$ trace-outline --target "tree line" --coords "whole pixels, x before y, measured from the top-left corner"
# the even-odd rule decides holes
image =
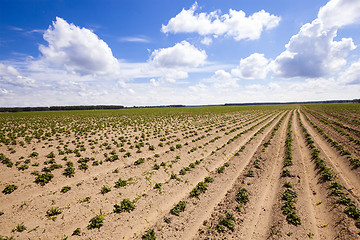
[[[125,106],[117,105],[92,105],[90,106],[60,106],[40,107],[0,107],[0,112],[24,112],[43,111],[60,111],[79,110],[92,110],[111,109],[123,109],[124,107]]]

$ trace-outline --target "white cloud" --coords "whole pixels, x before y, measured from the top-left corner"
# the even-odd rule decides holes
[[[209,82],[213,84],[213,87],[218,88],[216,89],[230,90],[234,88],[238,88],[237,79],[232,77],[231,74],[223,70],[217,70],[211,78],[207,79],[204,80],[207,82]]]
[[[358,60],[358,61],[352,64],[351,65],[349,68],[347,68],[344,72],[340,73],[338,78],[341,83],[343,83],[351,85],[360,85],[360,60]]]
[[[33,79],[26,77],[21,74],[20,74],[18,70],[11,66],[0,63],[0,84],[3,85],[10,85],[22,87],[29,87],[34,86],[35,81]]]
[[[175,83],[177,79],[184,79],[188,78],[188,72],[174,69],[163,69],[165,70],[160,69],[159,71],[161,71],[160,78],[159,80],[162,82],[164,82]]]
[[[161,31],[165,33],[197,33],[204,36],[207,35],[215,35],[213,36],[223,35],[234,38],[237,41],[244,39],[254,40],[260,38],[262,31],[274,28],[279,24],[281,18],[275,15],[271,15],[263,10],[255,13],[247,17],[246,16],[245,12],[230,9],[228,14],[220,15],[220,10],[207,13],[195,13],[198,7],[196,2],[190,9],[186,10],[184,9],[174,17],[170,19],[167,25],[162,25]]]
[[[206,37],[202,39],[201,42],[201,43],[205,45],[209,45],[213,42],[212,38],[208,37]]]
[[[42,34],[46,31],[42,29],[34,29],[27,32],[30,33],[38,33]]]
[[[9,93],[7,89],[3,88],[0,88],[0,95],[5,95]]]
[[[341,41],[334,41],[338,30],[335,28],[327,29],[319,19],[315,19],[312,23],[308,23],[302,26],[298,34],[292,36],[289,42],[286,46],[286,50],[277,57],[272,64],[275,75],[286,78],[299,77],[306,77],[315,78],[332,74],[346,64],[345,58],[351,50],[356,48],[351,38],[342,38]]]
[[[3,76],[13,76],[17,77],[16,76],[20,75],[20,74],[14,67],[10,66],[0,63],[0,75]]]
[[[205,92],[208,88],[205,84],[201,83],[198,83],[198,84],[191,86],[189,86],[189,90],[196,93],[203,92]]]
[[[223,70],[217,70],[213,76],[212,79],[219,80],[221,81],[226,80],[231,78],[231,74]]]
[[[152,78],[151,80],[150,78],[150,83],[154,86],[159,86],[159,82],[157,81],[155,80],[157,79]]]
[[[148,43],[150,42],[147,38],[143,37],[123,37],[118,39],[120,40],[118,41],[127,42],[135,42],[144,43]]]
[[[78,27],[73,24],[70,24],[61,18],[57,17],[53,23],[43,35],[44,39],[48,42],[48,46],[40,45],[39,49],[43,55],[43,60],[49,64],[57,67],[64,68],[68,71],[85,75],[88,74],[105,74],[119,70],[118,69],[118,61],[113,55],[111,50],[103,40],[99,39],[97,35],[88,29]]]
[[[171,83],[175,83],[177,81],[176,80],[189,78],[188,77],[188,72],[180,70],[168,68],[154,68],[149,74],[149,76],[153,77],[157,77],[159,79],[152,78],[150,79],[150,83],[154,86],[158,86],[161,84]]]
[[[327,30],[334,27],[338,28],[344,26],[355,23],[359,23],[360,17],[360,0],[331,0],[324,6],[319,9],[318,17],[324,25]]]
[[[264,56],[264,54],[254,53],[255,54],[251,54],[249,57],[240,60],[240,64],[236,69],[232,69],[231,74],[238,77],[248,79],[262,79],[266,78],[266,76],[269,70],[268,63],[270,62]]]
[[[204,64],[207,57],[205,50],[200,50],[195,47],[185,40],[181,42],[172,47],[157,49],[153,51],[150,57],[150,62],[156,66],[160,67],[169,68],[193,68],[198,66]]]
[[[318,18],[311,23],[304,24],[297,35],[292,36],[289,42],[286,46],[286,50],[279,55],[271,64],[275,75],[286,78],[299,77],[317,78],[333,74],[340,70],[346,63],[346,58],[350,52],[356,48],[352,38],[343,38],[339,41],[334,41],[339,28],[352,24],[359,23],[360,17],[360,1],[356,0],[330,0],[325,6],[321,7],[318,13]]]

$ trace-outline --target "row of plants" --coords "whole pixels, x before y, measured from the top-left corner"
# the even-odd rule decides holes
[[[244,122],[244,123],[243,125],[241,120],[237,125],[240,125],[238,126],[233,128],[229,131],[225,132],[225,135],[230,135],[228,134],[233,133],[250,124],[255,122],[264,117],[268,115],[269,114],[265,113],[258,116],[255,116],[251,118]]]
[[[238,126],[232,129],[228,132],[225,132],[225,135],[229,135],[230,133],[234,133],[234,132],[243,128],[258,121],[265,116],[269,115],[268,114],[264,114],[262,115],[253,117],[244,122],[245,123],[240,126]],[[227,141],[227,143],[222,145],[221,147],[217,147],[216,150],[211,153],[212,155],[215,154],[216,151],[219,151],[227,145],[225,144],[230,144],[242,135],[250,131],[260,124],[262,123],[271,117],[271,116],[267,118],[262,120],[262,121],[257,123],[257,125],[243,131]],[[209,142],[204,144],[204,146],[208,145],[208,144],[213,142],[218,139],[220,139],[220,137],[219,136],[214,139],[210,140]]]
[[[294,188],[294,185],[287,181],[282,185],[285,189],[281,197],[282,203],[281,209],[283,214],[285,215],[288,223],[294,225],[294,226],[301,225],[301,220],[297,213],[296,207],[297,197],[297,193]],[[292,156],[292,144],[293,140],[292,135],[292,129],[291,131],[292,126],[293,112],[292,112],[288,123],[286,135],[285,146],[285,153],[284,157],[283,166],[282,177],[286,177],[291,178],[292,176],[288,167],[293,165]]]
[[[349,140],[349,141],[353,142],[357,145],[360,145],[360,141],[359,139],[355,139],[352,135],[337,127],[336,127],[332,124],[322,115],[318,113],[316,115],[314,112],[308,111],[312,116],[321,122],[329,126],[339,133],[340,135],[347,136]],[[335,121],[332,121],[334,124],[343,128],[345,128],[343,125]],[[357,130],[347,127],[351,132],[353,132]]]
[[[36,182],[41,184],[45,184],[49,182],[53,177],[52,171],[62,167],[55,167],[62,165],[52,161],[53,159],[55,162],[55,155],[53,151],[47,156],[48,160],[43,164],[49,166],[44,167],[44,174],[33,174],[37,175]],[[95,225],[94,229],[95,228],[102,226],[101,221],[103,221],[106,215],[107,214],[98,214],[95,219],[92,218],[89,222],[89,229],[92,229]],[[74,176],[75,172],[75,169],[72,164],[68,161],[65,168],[64,173],[65,176]],[[207,187],[208,182],[206,181],[211,181],[205,179],[203,183],[199,185],[197,189],[194,189],[193,196],[198,196],[197,193],[203,193],[202,189]],[[89,161],[95,162],[95,159],[84,157],[79,159],[78,163],[80,164],[79,167],[81,169],[80,165],[87,165]],[[46,215],[49,217],[54,217],[59,214],[54,214],[57,212],[61,212],[63,209],[53,207],[55,208],[49,210],[49,214]],[[114,214],[117,211],[122,212],[121,202],[117,207],[114,206]],[[60,192],[65,193],[72,188],[66,185]],[[102,188],[104,189],[103,194],[108,192],[109,187],[105,186]],[[33,151],[33,158],[36,158],[40,155]],[[108,150],[114,151],[113,148],[111,149],[108,144],[105,148],[109,148]],[[80,229],[78,228],[73,232],[78,233]],[[79,146],[79,152],[83,150],[80,150],[84,146]],[[108,157],[103,161],[108,161],[113,162],[110,160],[106,160]],[[220,138],[215,138],[214,142],[215,141]],[[65,155],[60,153],[59,153],[59,155]],[[115,210],[116,209],[121,209],[119,210]],[[117,154],[111,155],[113,156]],[[86,168],[82,170],[86,170]],[[98,226],[97,222],[99,223]],[[196,164],[196,162],[193,163]]]
[[[235,224],[236,220],[234,216],[231,212],[226,212],[224,217],[221,218],[215,228],[219,233],[224,233],[227,229],[234,232],[235,228]],[[243,208],[249,201],[249,195],[247,189],[242,186],[238,191],[235,197],[235,201],[238,203],[235,209],[239,213]],[[277,119],[281,115],[279,114],[273,119],[268,123],[261,128],[251,137],[247,143],[240,148],[236,155],[237,155],[245,149],[246,145],[250,143],[254,138],[256,136],[261,133]],[[285,117],[288,113],[286,113],[279,121],[274,128],[270,136],[270,140],[268,142],[274,137],[282,122]],[[254,177],[254,170],[249,170],[245,175],[245,177]],[[260,169],[259,163],[259,159],[256,159],[253,164],[256,169]],[[223,171],[225,168],[223,166],[217,169],[218,173]],[[265,148],[267,147],[263,146],[265,150]]]
[[[343,121],[349,124],[357,126],[360,124],[360,120],[355,118],[350,115],[352,114],[345,114],[335,113],[331,112],[333,113],[328,113],[329,115],[338,119],[341,121]]]
[[[185,167],[184,167],[179,171],[179,175],[184,175],[191,171],[191,169],[195,168],[197,164],[198,165],[204,160],[202,157],[202,159],[194,161],[194,162],[189,164],[189,166]],[[217,169],[218,174],[219,173],[223,173],[225,169],[225,167],[228,167],[229,165],[230,164],[226,163],[225,164]],[[170,179],[175,179],[180,181],[182,179],[178,178],[177,174],[172,173]],[[158,166],[157,167],[155,163],[154,167],[156,166],[156,170],[159,169],[160,166]],[[267,124],[266,126],[262,128],[262,130],[266,127],[270,125],[271,124]],[[219,148],[216,150],[218,151],[221,149]],[[247,145],[250,141],[246,143]],[[245,130],[246,132],[243,133],[249,132]]]
[[[287,116],[288,112],[286,112],[286,114],[282,116],[279,122],[278,122],[272,131],[270,135],[270,138],[263,144],[263,148],[262,151],[265,152],[267,148],[271,143],[271,141],[274,137],[276,133],[280,127],[282,123],[286,116]]]
[[[251,127],[239,133],[232,138],[228,140],[227,144],[229,144],[237,139],[242,135],[252,130],[256,127],[269,119],[275,115],[276,114],[273,114],[259,122]],[[277,118],[281,113],[280,113],[275,117]],[[249,122],[248,124],[252,124],[254,122]],[[255,122],[258,120],[253,121]],[[247,123],[246,125],[243,126],[247,126]]]
[[[105,161],[114,161],[118,159],[117,154],[106,159]],[[70,149],[66,149],[66,151],[60,151],[60,148],[59,150],[59,154],[62,155],[65,153],[70,153],[75,152]],[[53,152],[52,152],[46,156],[49,158],[54,158],[55,156]],[[110,149],[111,149],[110,144],[109,146],[106,142],[104,143],[99,146],[103,146],[103,145]],[[29,155],[32,157],[37,157],[38,155],[38,153],[34,152],[33,153]],[[84,145],[82,144],[78,144],[77,147],[82,147],[79,149],[84,149]],[[90,146],[93,142],[96,143],[98,142],[90,139],[88,140],[91,141]],[[100,162],[96,161],[95,160],[94,165],[99,165],[98,163]],[[120,137],[121,141],[127,141],[122,137]],[[128,157],[129,155],[129,153],[126,153],[124,156],[124,157]],[[152,145],[150,145],[149,148],[149,150],[151,146],[152,148]],[[75,141],[71,141],[74,143],[75,145]],[[118,145],[116,141],[114,141],[117,145]],[[102,162],[101,160],[100,165]],[[114,151],[115,150],[111,151],[114,152]],[[140,140],[142,140],[141,138]],[[122,142],[121,144],[123,144]],[[139,145],[138,143],[137,145]],[[86,167],[85,169],[87,169]]]
[[[59,164],[56,164],[54,159],[55,155],[54,152],[50,152],[46,157],[51,158],[49,161],[45,161],[44,164],[53,163],[50,167],[44,167],[42,171],[45,172],[50,172],[55,169],[63,167]],[[86,164],[89,160],[93,160],[93,165],[97,165],[102,164],[102,160],[100,163],[93,158],[84,157],[84,158],[79,158],[78,163],[80,163],[79,168],[80,170],[84,170],[88,169],[88,165]],[[75,168],[73,168],[73,164],[71,162],[67,162],[68,167],[66,168],[65,169],[63,175],[67,176],[68,177],[73,177],[75,173]],[[114,149],[111,153],[110,151],[111,156],[106,158],[105,161],[109,161],[112,162],[119,159],[119,158],[115,153]],[[138,165],[144,162],[144,158],[140,158],[133,164]],[[7,162],[11,161],[2,154],[1,156],[0,156],[3,161],[3,162]],[[38,157],[39,154],[37,152],[33,152],[28,156],[33,157]],[[24,170],[28,168],[28,166],[27,165],[23,165],[19,167],[19,169]],[[43,185],[49,182],[48,180],[42,181],[36,180],[36,182],[41,182]],[[39,176],[38,172],[35,171],[32,173],[38,177]],[[130,154],[126,155],[126,154],[123,156],[127,156]],[[194,162],[197,164],[198,162],[199,161]],[[66,157],[63,159],[67,159]],[[150,145],[149,148],[151,147]],[[181,147],[176,147],[179,148]],[[71,165],[68,164],[70,163]]]
[[[350,151],[345,148],[344,146],[340,144],[336,141],[332,139],[329,135],[325,133],[323,129],[318,126],[302,111],[301,111],[304,115],[307,121],[324,137],[334,148],[338,150],[341,155],[346,155],[349,160],[351,164],[352,165],[356,168],[360,166],[360,159],[358,158],[353,158]]]
[[[324,160],[319,157],[320,150],[315,147],[313,139],[304,126],[300,118],[300,114],[298,112],[298,117],[300,125],[302,129],[307,145],[311,151],[312,159],[315,163],[316,168],[318,169],[321,176],[321,179],[324,184],[330,182],[328,186],[329,191],[328,192],[328,196],[335,196],[336,198],[335,202],[345,206],[345,210],[344,211],[346,215],[355,220],[355,226],[360,229],[360,209],[356,206],[355,202],[349,197],[350,195],[347,191],[345,187],[335,180],[336,175],[331,168],[327,166]]]
[[[306,108],[309,109],[313,110],[317,112],[322,112],[342,122],[344,122],[354,126],[358,126],[360,124],[359,111],[359,104],[354,103],[356,104],[334,104],[306,105]]]
[[[209,177],[205,177],[204,181],[199,182],[194,188],[190,191],[189,196],[198,198],[202,194],[206,192],[208,188],[208,184],[214,182],[214,178],[207,176]],[[234,231],[235,226],[234,222],[235,220],[232,214],[227,213],[225,218],[221,219],[219,223],[216,228],[219,232],[223,232],[226,227]],[[242,188],[239,191],[236,197],[236,201],[240,204],[237,207],[238,211],[240,211],[243,205],[248,202],[248,195],[246,189]],[[181,212],[185,211],[188,202],[182,200],[178,203],[170,210],[170,214],[176,216],[180,216]],[[151,228],[142,235],[142,239],[156,239],[156,235],[154,229]],[[227,162],[215,170],[217,174],[222,174],[225,170],[230,164]],[[184,168],[180,170],[179,174],[182,175],[187,174],[185,173],[191,169],[190,163],[189,167]],[[171,223],[171,219],[165,216],[164,220],[167,224]],[[172,174],[172,179],[176,179],[176,174]]]
[[[243,152],[248,144],[252,141],[255,137],[256,136],[261,133],[275,121],[281,114],[280,112],[278,115],[265,125],[256,132],[255,133],[243,146],[241,146],[239,150],[235,155],[238,156],[240,152]],[[254,127],[256,126],[252,127],[252,130]],[[257,125],[259,125],[258,123]],[[247,131],[246,129],[245,131]]]
[[[325,114],[333,118],[335,118],[335,120],[331,120],[332,123],[337,126],[348,131],[349,132],[353,133],[358,136],[360,137],[360,131],[354,128],[352,123],[350,123],[341,119],[341,118],[336,117],[332,117],[334,116],[330,114]],[[330,119],[329,118],[325,116],[318,113],[320,116],[326,119]],[[342,124],[344,123],[344,122],[349,124],[350,126]],[[358,126],[358,124],[355,124],[355,126]],[[360,124],[360,121],[359,122]]]

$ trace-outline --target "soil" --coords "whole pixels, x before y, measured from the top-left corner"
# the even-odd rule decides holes
[[[12,168],[0,163],[0,186],[2,190],[11,183],[19,187],[10,194],[0,193],[0,227],[0,236],[12,236],[16,239],[110,239],[140,239],[148,229],[154,230],[157,239],[307,239],[360,239],[353,220],[344,213],[344,207],[336,203],[336,198],[328,193],[329,183],[322,181],[305,140],[298,116],[314,141],[314,145],[320,150],[320,156],[337,175],[337,180],[349,190],[349,195],[359,207],[360,200],[360,170],[351,167],[348,160],[327,143],[311,125],[300,110],[294,108],[290,110],[277,110],[265,111],[253,110],[229,113],[140,117],[134,116],[102,116],[98,118],[85,116],[48,117],[48,123],[44,123],[40,117],[32,119],[33,125],[26,119],[10,119],[3,131],[28,126],[35,132],[37,126],[48,126],[44,131],[50,133],[52,129],[64,129],[40,141],[33,139],[27,144],[24,136],[18,138],[18,145],[1,144],[0,151],[15,164]],[[288,223],[281,209],[285,182],[291,182],[297,194],[296,210],[302,224],[296,226]],[[63,167],[50,171],[55,176],[49,183],[42,185],[35,183],[34,170],[42,174],[42,168],[52,166],[45,163],[53,159],[46,156],[51,152],[55,153],[54,161]],[[281,178],[289,120],[291,121],[293,166],[288,167],[292,177]],[[113,212],[115,203],[119,205],[126,198],[134,203],[135,209],[118,213]],[[218,225],[227,214],[232,214],[235,228],[219,230]],[[213,182],[206,183],[207,188],[197,196],[191,196],[192,190],[207,177],[213,178]],[[100,228],[89,229],[89,220],[97,215],[104,215],[104,222]],[[250,200],[239,208],[239,202],[235,201],[238,190],[244,188]],[[177,216],[169,212],[180,200],[187,203],[184,211]],[[321,125],[331,137],[345,144],[353,146],[344,138],[325,126]],[[73,178],[62,175],[68,161],[73,162],[75,170]],[[80,170],[78,159],[89,157],[88,170]],[[61,149],[81,149],[79,157],[74,153],[59,154]],[[57,207],[61,209],[61,213],[53,217],[47,215],[47,210]],[[120,179],[128,181],[128,185],[116,188],[114,183]],[[22,223],[28,228],[24,231],[16,231],[16,226]],[[113,161],[104,161],[115,153],[120,159]],[[104,194],[100,192],[104,185],[110,187],[111,191]],[[18,170],[29,158],[28,169]],[[65,193],[59,191],[65,186],[70,186],[71,190]],[[82,231],[78,236],[71,235],[78,227]],[[30,157],[31,152],[38,152],[38,157]],[[143,163],[134,164],[140,158],[144,159]],[[139,152],[136,145],[144,143]],[[308,115],[317,125],[321,123]],[[130,153],[130,157],[123,157],[126,152]],[[91,124],[94,130],[87,130]],[[150,150],[151,144],[156,149]],[[170,178],[176,174],[177,179]],[[25,142],[22,147],[20,140]]]

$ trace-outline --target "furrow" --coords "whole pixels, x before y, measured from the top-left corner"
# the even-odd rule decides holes
[[[185,212],[181,213],[180,219],[169,214],[164,216],[171,218],[171,224],[166,224],[161,217],[152,228],[155,229],[162,229],[158,233],[158,239],[171,239],[175,238],[180,239],[192,239],[202,224],[204,220],[208,219],[211,215],[215,206],[223,199],[226,194],[233,186],[239,176],[241,175],[265,137],[270,131],[278,120],[270,124],[272,125],[264,130],[266,131],[255,138],[250,138],[250,135],[244,142],[243,140],[241,145],[252,139],[251,144],[238,156],[231,157],[228,162],[230,166],[226,168],[225,173],[221,174],[215,172],[209,173],[215,180],[214,182],[209,184],[209,187],[205,194],[198,198],[190,197],[183,198],[182,200],[188,202]],[[206,176],[204,175],[202,179]]]

